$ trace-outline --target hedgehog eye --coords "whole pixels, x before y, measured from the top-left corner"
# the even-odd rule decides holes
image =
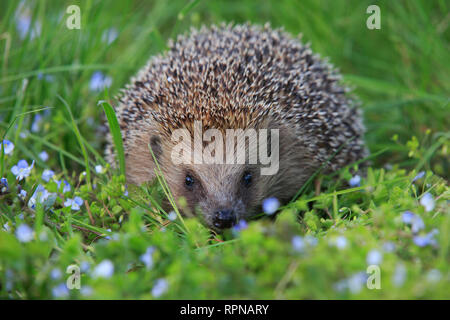
[[[195,182],[193,177],[192,176],[188,174],[187,176],[186,174],[185,181],[185,185],[188,187],[192,187],[194,183]]]
[[[244,172],[243,178],[243,182],[246,187],[249,187],[252,181],[252,174],[249,172]]]

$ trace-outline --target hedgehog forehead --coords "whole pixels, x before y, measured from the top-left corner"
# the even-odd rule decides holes
[[[164,126],[169,133],[176,129],[185,128],[192,132],[193,125],[194,121],[201,121],[202,129],[217,129],[223,131],[227,129],[244,129],[257,126],[266,116],[270,107],[261,99],[251,99],[253,96],[251,92],[247,91],[247,97],[244,97],[245,92],[227,92],[216,83],[212,83],[208,85],[207,89],[202,88],[194,83],[189,87],[183,86],[181,89],[176,86],[181,86],[178,79],[173,81],[166,90],[173,93],[169,94],[160,95],[150,107],[152,116],[156,121]]]
[[[191,164],[184,167],[184,172],[187,174],[193,174],[194,179],[198,179],[205,191],[209,196],[214,198],[218,195],[227,194],[233,196],[241,180],[241,178],[246,169],[246,164]]]
[[[195,131],[195,126],[198,125],[203,133],[208,130],[213,129],[219,130],[223,134],[230,130],[257,128],[262,121],[263,117],[261,113],[241,113],[225,112],[221,114],[213,114],[206,112],[192,114],[192,117],[186,117],[177,115],[173,115],[165,119],[169,119],[166,128],[169,133],[171,133],[177,129],[187,129],[190,134],[193,135]]]

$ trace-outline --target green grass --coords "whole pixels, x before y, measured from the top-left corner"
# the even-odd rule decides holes
[[[376,1],[381,9],[381,30],[366,29],[366,9],[371,1],[176,1],[81,1],[81,30],[67,30],[65,9],[73,3],[69,1],[24,1],[27,15],[40,26],[40,36],[21,38],[17,28],[18,1],[0,1],[0,136],[14,142],[14,152],[8,155],[0,154],[0,170],[9,183],[9,191],[0,193],[0,297],[17,299],[40,298],[152,298],[151,291],[157,279],[167,279],[169,290],[160,298],[317,298],[365,298],[448,298],[449,260],[449,152],[450,90],[449,5],[447,1]],[[284,28],[293,34],[303,33],[302,41],[311,43],[312,49],[339,68],[364,112],[367,143],[372,155],[370,167],[359,188],[348,188],[346,183],[351,177],[348,168],[323,179],[321,194],[316,195],[310,183],[299,191],[299,198],[282,208],[275,223],[265,218],[252,223],[240,233],[214,237],[194,219],[170,221],[159,205],[169,192],[162,179],[141,187],[124,184],[125,162],[113,111],[116,99],[105,99],[105,92],[90,90],[90,79],[98,70],[113,80],[107,94],[113,98],[150,56],[165,51],[167,40],[194,27],[223,21],[265,23]],[[52,290],[66,281],[65,269],[71,264],[80,265],[90,263],[90,270],[82,273],[81,285],[92,289],[91,295],[72,289],[62,295]],[[380,290],[369,290],[358,281],[358,273],[366,271],[371,250],[382,253]],[[401,219],[407,209],[423,218],[425,227],[418,235],[425,235],[437,228],[436,244],[420,247],[413,242],[416,235]],[[110,168],[103,158],[107,121],[111,127],[117,154],[117,169]],[[17,182],[10,169],[21,159],[36,161],[29,177]],[[55,195],[33,209],[26,205],[39,184]],[[110,278],[95,278],[92,271],[105,259],[114,263],[114,275]],[[69,182],[72,190],[66,192],[53,181],[45,182],[41,176],[45,169],[54,170],[57,179]],[[17,228],[25,223],[34,230],[32,242],[20,243],[16,236]],[[292,243],[297,236],[311,236],[318,240],[316,245],[308,245],[298,253]],[[153,266],[148,270],[140,258],[148,247],[154,247]],[[427,212],[419,201],[429,192],[437,202],[433,210]],[[85,201],[78,212],[65,206],[63,202],[79,196]],[[102,35],[113,27],[119,34],[109,45]],[[334,244],[339,237],[346,238],[346,246],[340,249]],[[32,130],[36,114],[42,117],[37,130]],[[412,182],[418,171],[426,171],[426,176]],[[47,162],[38,157],[43,150],[50,154]],[[28,192],[23,200],[17,196],[21,190]],[[104,170],[97,173],[95,165],[102,165]],[[393,243],[394,250],[384,250]]]

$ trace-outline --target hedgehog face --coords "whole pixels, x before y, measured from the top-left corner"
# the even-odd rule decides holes
[[[211,229],[218,231],[232,227],[242,219],[247,219],[256,211],[262,197],[261,191],[263,185],[259,183],[262,178],[259,164],[207,164],[203,163],[197,164],[191,162],[187,163],[175,163],[170,155],[176,144],[168,139],[160,139],[156,137],[150,137],[150,145],[155,154],[157,160],[175,200],[186,199],[186,207],[180,206],[186,215],[195,214]],[[197,155],[194,151],[192,159]],[[142,179],[148,180],[142,175]]]
[[[170,137],[160,135],[161,130],[154,130],[141,135],[137,135],[129,142],[134,151],[126,157],[127,171],[127,178],[130,183],[140,184],[154,179],[155,165],[153,157],[150,153],[150,148],[156,158],[173,196],[178,203],[181,210],[185,215],[196,215],[211,229],[218,231],[229,228],[236,224],[241,220],[247,220],[257,213],[261,213],[261,202],[268,197],[275,197],[282,201],[290,198],[308,177],[311,169],[307,164],[312,162],[305,151],[297,152],[305,148],[296,145],[296,137],[290,134],[274,121],[264,129],[280,128],[280,139],[273,140],[272,134],[269,140],[265,137],[255,143],[244,143],[244,153],[237,142],[230,164],[226,161],[210,163],[203,163],[209,150],[210,143],[204,143],[200,156],[192,142],[192,135],[188,132],[185,139],[174,139]],[[279,163],[279,169],[275,174],[267,175],[263,169],[269,168],[266,161],[250,161],[250,155],[260,151],[264,141],[269,144],[263,149],[270,150],[271,160],[277,159]],[[222,155],[225,161],[230,152],[226,147]],[[225,146],[227,137],[221,136]],[[237,161],[245,153],[243,161]],[[203,159],[197,164],[194,159]],[[170,205],[166,205],[167,210],[171,210]],[[217,155],[215,148],[212,154]],[[187,201],[179,201],[182,197]],[[238,142],[243,136],[239,135]],[[279,145],[279,150],[274,146]]]
[[[222,164],[220,165],[192,165],[184,167],[180,170],[176,179],[176,185],[171,186],[175,196],[184,197],[187,201],[188,209],[194,212],[203,219],[206,225],[213,229],[218,230],[229,228],[236,224],[239,220],[247,218],[252,211],[252,200],[257,191],[258,169],[243,165],[232,165]],[[174,182],[173,176],[171,181]]]
[[[266,163],[249,164],[249,155],[256,150],[261,150],[261,141],[258,140],[258,148],[252,143],[245,143],[245,160],[243,164],[239,164],[236,158],[230,163],[195,163],[196,158],[201,158],[191,142],[190,134],[186,134],[188,138],[179,140],[159,134],[161,130],[152,130],[127,141],[133,150],[126,158],[127,179],[129,183],[139,184],[154,180],[156,167],[154,159],[149,150],[152,150],[173,196],[182,212],[188,216],[195,215],[203,221],[205,225],[218,232],[233,226],[241,220],[247,220],[256,214],[261,212],[261,205],[264,199],[270,197],[275,197],[282,202],[289,200],[317,168],[311,160],[312,155],[308,153],[306,147],[298,141],[298,137],[281,125],[273,121],[265,129],[279,128],[280,132],[279,143],[279,151],[271,137],[267,150],[271,150],[270,157],[279,154],[279,170],[274,174],[270,175],[264,174],[264,169],[268,168]],[[188,162],[173,156],[174,149],[176,154],[183,154],[186,149]],[[168,201],[165,206],[167,210],[172,210]],[[204,147],[202,154],[204,161],[205,157],[204,150],[210,150]],[[233,157],[238,157],[237,151]],[[186,201],[180,201],[183,197]],[[229,153],[224,152],[224,156]]]

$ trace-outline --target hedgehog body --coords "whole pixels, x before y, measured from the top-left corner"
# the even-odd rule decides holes
[[[124,90],[116,110],[121,128],[125,149],[127,177],[128,182],[139,184],[153,179],[155,166],[149,147],[153,150],[175,199],[185,197],[188,205],[184,212],[200,213],[206,224],[215,230],[226,228],[261,211],[261,200],[274,196],[281,201],[290,200],[312,174],[331,158],[326,167],[327,172],[333,171],[364,157],[366,153],[362,138],[364,130],[360,113],[354,102],[346,93],[347,89],[339,84],[340,77],[333,67],[313,53],[310,48],[281,30],[273,30],[270,26],[222,25],[191,31],[188,36],[180,36],[175,43],[169,43],[169,50],[164,55],[154,56]],[[200,121],[204,131],[211,128],[224,132],[229,129],[279,129],[279,169],[275,175],[263,176],[256,169],[259,164],[174,164],[170,153],[175,144],[172,135],[177,129],[184,128],[194,135],[194,121]],[[112,143],[105,152],[113,163]],[[246,149],[254,148],[249,144]]]

